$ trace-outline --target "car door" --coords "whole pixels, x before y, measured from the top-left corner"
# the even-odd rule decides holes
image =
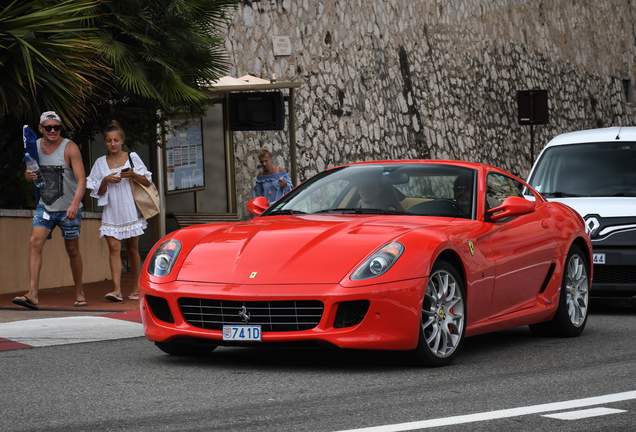
[[[554,228],[550,226],[550,214],[546,206],[540,206],[531,213],[511,218],[503,219],[493,223],[490,238],[492,258],[495,262],[495,275],[494,290],[489,313],[491,318],[534,306],[536,299],[556,252],[556,239],[552,232]],[[497,207],[507,198],[513,196],[522,197],[520,183],[512,178],[499,173],[492,172],[487,175],[486,202],[486,210]]]

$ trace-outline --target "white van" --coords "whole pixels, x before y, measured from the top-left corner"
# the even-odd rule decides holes
[[[543,149],[532,169],[528,183],[549,200],[561,202],[575,209],[585,220],[590,232],[594,255],[593,283],[590,295],[610,297],[636,297],[636,127],[613,127],[568,133],[557,136]]]

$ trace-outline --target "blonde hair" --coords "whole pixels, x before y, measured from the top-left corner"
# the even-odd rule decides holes
[[[269,156],[270,157],[272,157],[272,155],[267,146],[266,145],[261,147],[258,157],[259,157],[259,159]]]
[[[104,131],[103,135],[105,136],[107,133],[112,132],[117,132],[120,134],[122,141],[125,141],[125,134],[118,121],[116,120],[112,120],[109,124]]]

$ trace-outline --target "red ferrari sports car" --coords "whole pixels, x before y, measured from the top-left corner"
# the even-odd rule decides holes
[[[519,178],[492,166],[465,162],[424,160],[356,163],[329,169],[307,180],[270,206],[263,196],[249,201],[248,210],[259,216],[246,222],[197,225],[172,232],[154,246],[140,276],[141,308],[146,337],[166,353],[186,355],[207,354],[220,345],[243,346],[290,343],[332,345],[343,348],[408,351],[418,365],[447,366],[459,352],[466,337],[528,324],[535,334],[569,337],[580,335],[586,325],[592,269],[590,240],[583,220],[575,211],[557,202],[549,202]],[[532,192],[533,200],[524,199],[523,188]]]

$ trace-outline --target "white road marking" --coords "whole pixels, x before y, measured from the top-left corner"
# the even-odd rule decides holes
[[[606,415],[619,413],[626,412],[626,410],[599,407],[590,409],[574,411],[552,414],[542,415],[545,417],[563,420],[575,420]]]
[[[120,339],[144,336],[142,324],[122,320],[96,316],[50,318],[0,323],[0,337],[9,340],[36,347]]]
[[[554,411],[558,411],[623,401],[636,399],[636,391],[625,392],[568,401],[544,404],[494,411],[464,415],[404,423],[339,431],[340,432],[398,432],[469,423],[508,418]]]

